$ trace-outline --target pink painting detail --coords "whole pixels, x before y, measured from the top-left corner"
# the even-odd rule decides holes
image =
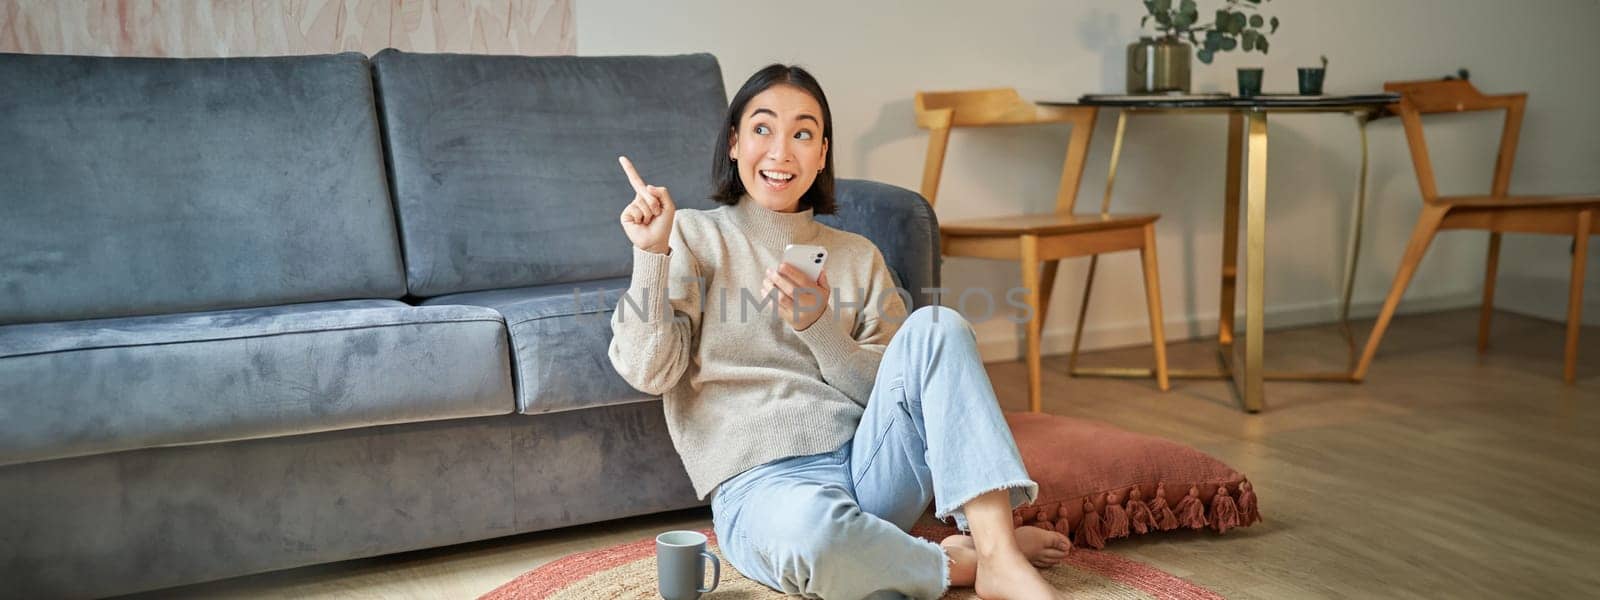
[[[373,54],[388,47],[411,51],[535,55],[571,55],[576,51],[572,0],[70,0],[0,0],[0,52],[113,56],[214,57],[315,54],[351,51]]]

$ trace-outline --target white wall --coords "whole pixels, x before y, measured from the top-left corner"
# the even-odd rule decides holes
[[[1125,46],[1139,36],[1140,3],[1135,0],[1080,2],[871,1],[767,2],[580,0],[576,7],[578,51],[583,55],[711,52],[721,60],[729,95],[758,67],[774,61],[803,64],[824,83],[836,121],[835,153],[840,175],[918,188],[927,135],[914,126],[911,97],[916,90],[1012,86],[1034,100],[1122,90]],[[1323,53],[1330,59],[1329,92],[1374,92],[1384,80],[1443,76],[1464,65],[1486,93],[1527,90],[1530,98],[1512,190],[1525,192],[1600,191],[1600,35],[1600,4],[1590,0],[1521,2],[1448,0],[1305,2],[1278,0],[1265,9],[1283,20],[1269,55],[1225,53],[1211,66],[1194,63],[1195,90],[1230,90],[1236,66],[1265,66],[1267,91],[1293,91],[1295,66],[1312,66]],[[1159,245],[1168,335],[1177,338],[1214,332],[1217,310],[1225,117],[1141,116],[1131,121],[1117,181],[1114,211],[1160,211]],[[1275,116],[1270,131],[1268,327],[1333,320],[1337,311],[1359,154],[1358,135],[1349,116]],[[1065,128],[959,130],[953,137],[937,209],[942,219],[1050,209],[1068,132]],[[1356,296],[1357,314],[1374,314],[1387,290],[1421,202],[1399,123],[1392,120],[1371,125],[1370,207]],[[1502,307],[1555,317],[1565,315],[1568,241],[1516,236],[1503,244]],[[1476,305],[1480,287],[1486,235],[1446,233],[1432,248],[1401,309],[1419,310]],[[1088,322],[1087,347],[1144,343],[1147,331],[1136,255],[1128,253],[1103,258]],[[1487,192],[1499,121],[1484,114],[1480,119],[1448,118],[1429,131],[1435,165],[1444,193]],[[1064,263],[1046,329],[1045,351],[1067,350],[1087,260]],[[987,287],[998,297],[1021,280],[1016,264],[950,258],[943,272],[947,287]],[[1101,117],[1079,207],[1096,209],[1104,183],[1115,118]],[[998,318],[977,326],[986,360],[1017,357],[1022,329]],[[1586,322],[1600,323],[1600,243],[1591,246]],[[1201,0],[1202,15],[1215,10],[1219,0]]]

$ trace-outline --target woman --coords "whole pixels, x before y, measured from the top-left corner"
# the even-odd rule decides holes
[[[699,498],[712,497],[714,527],[724,553],[741,573],[785,593],[827,598],[938,597],[950,586],[974,586],[983,598],[1054,598],[1036,568],[1059,563],[1070,547],[1066,537],[1044,529],[1012,526],[1011,509],[1034,499],[1038,486],[1028,478],[977,353],[971,327],[953,310],[928,306],[908,316],[881,255],[868,239],[821,225],[811,217],[834,212],[831,115],[823,91],[809,73],[797,67],[770,65],[750,77],[731,102],[713,161],[714,199],[726,205],[710,211],[677,210],[667,189],[645,184],[626,157],[619,159],[637,195],[619,218],[634,249],[633,282],[613,316],[612,364],[633,387],[663,397],[669,431]],[[937,517],[953,516],[964,532],[936,545],[905,533],[933,499]],[[829,250],[827,268],[815,282],[779,260],[789,243],[820,245]]]

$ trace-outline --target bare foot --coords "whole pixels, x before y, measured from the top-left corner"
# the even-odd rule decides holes
[[[1072,546],[1070,540],[1060,533],[1032,526],[1025,525],[1014,530],[1017,545],[1029,562],[1037,568],[1049,568],[1061,563],[1067,556]],[[972,537],[965,535],[955,535],[947,538],[940,543],[947,548],[953,545],[958,545],[976,551],[976,546]]]
[[[1014,549],[986,555],[979,555],[975,585],[975,590],[978,597],[985,600],[1053,600],[1066,598],[1048,585],[1038,571],[1021,552]]]
[[[987,600],[1043,600],[1061,598],[1046,582],[1019,545],[1019,538],[1032,538],[1029,543],[1038,543],[1041,559],[1045,552],[1063,552],[1054,538],[1038,535],[1047,532],[1020,531],[1012,526],[1012,508],[1008,490],[1000,489],[978,495],[961,506],[974,533],[972,541],[976,548],[977,562],[974,578],[975,592],[981,598]],[[969,551],[959,545],[957,540],[946,546],[947,550]]]
[[[972,537],[964,535],[952,535],[941,541],[940,545],[945,551],[949,559],[949,574],[951,587],[973,587],[975,583],[979,558]]]

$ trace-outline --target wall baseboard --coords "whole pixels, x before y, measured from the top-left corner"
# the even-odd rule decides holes
[[[1505,273],[1500,276],[1497,287],[1496,309],[1565,325],[1567,316],[1569,285],[1568,274],[1564,272],[1558,277]],[[1596,269],[1591,267],[1582,294],[1581,321],[1584,326],[1600,326],[1600,277],[1595,277]],[[1590,266],[1600,262],[1598,255],[1590,258]]]
[[[1148,323],[1143,320],[1096,324],[1091,320],[1084,333],[1082,347],[1084,351],[1129,346],[1147,345],[1149,341]],[[1339,301],[1331,300],[1323,302],[1268,307],[1266,311],[1269,330],[1336,322],[1338,318]],[[1402,315],[1474,307],[1481,301],[1480,292],[1473,291],[1429,297],[1406,297],[1397,311]],[[980,354],[985,362],[1020,360],[1024,354],[1022,327],[1016,326],[1014,335],[997,335],[992,332],[979,332],[978,341]],[[1219,326],[1216,312],[1177,319],[1167,319],[1164,325],[1169,343],[1215,335]],[[1050,321],[1062,325],[1045,330],[1041,345],[1043,355],[1065,354],[1070,351],[1073,333],[1071,319],[1052,312]],[[1352,302],[1351,319],[1366,319],[1375,317],[1381,309],[1382,299]],[[1365,338],[1366,330],[1356,330],[1358,344]]]

